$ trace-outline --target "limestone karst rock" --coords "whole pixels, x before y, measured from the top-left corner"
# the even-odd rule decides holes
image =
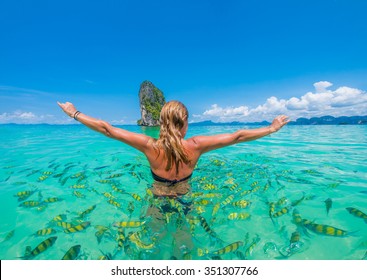
[[[139,98],[141,115],[141,119],[136,123],[143,126],[159,126],[159,118],[161,109],[165,103],[165,99],[162,91],[155,87],[152,82],[148,81],[144,81],[140,87],[139,94]]]

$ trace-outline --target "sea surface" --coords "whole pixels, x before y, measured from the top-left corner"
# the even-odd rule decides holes
[[[277,133],[255,141],[238,144],[204,154],[198,163],[190,182],[192,191],[178,199],[158,199],[151,196],[150,188],[153,182],[148,163],[144,155],[123,143],[107,138],[81,125],[58,126],[44,125],[0,125],[0,258],[4,260],[27,259],[43,260],[76,259],[88,260],[103,259],[249,259],[262,260],[285,259],[308,260],[359,260],[367,258],[367,218],[367,185],[367,126],[287,126]],[[243,127],[235,126],[190,126],[187,137],[233,132]],[[157,128],[144,128],[136,126],[123,126],[124,129],[157,137],[159,132]]]

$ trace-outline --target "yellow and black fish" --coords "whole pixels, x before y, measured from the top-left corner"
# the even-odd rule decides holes
[[[135,232],[129,235],[129,240],[135,244],[138,247],[145,250],[149,250],[153,248],[155,245],[155,243],[153,243],[147,244],[142,241],[139,237],[137,232]]]
[[[81,245],[74,245],[76,246],[72,246],[65,254],[62,259],[63,260],[75,260],[78,256],[80,252]]]
[[[217,235],[210,227],[204,217],[200,216],[198,216],[200,223],[204,230],[211,236],[215,238],[219,239]]]
[[[302,222],[303,226],[308,229],[316,233],[329,236],[342,237],[348,236],[350,234],[346,231],[332,226],[327,225],[317,224],[305,219],[303,219]]]
[[[23,203],[19,204],[19,206],[28,208],[37,207],[41,205],[41,202],[37,201],[24,201],[26,202],[21,202]]]
[[[109,199],[107,202],[112,205],[116,207],[121,208],[121,204],[118,202],[112,199]]]
[[[216,255],[221,255],[232,252],[236,251],[237,249],[243,245],[243,242],[239,241],[232,243],[216,251],[212,252],[211,253],[211,254]]]
[[[356,208],[351,207],[347,207],[346,210],[351,214],[356,217],[358,217],[364,219],[365,223],[367,223],[367,214],[363,213],[363,212]]]
[[[140,222],[142,221],[124,221],[120,222],[117,222],[113,223],[113,226],[116,227],[127,227],[134,228],[142,226],[145,222],[146,221]]]
[[[37,236],[42,236],[46,235],[55,234],[56,232],[57,231],[52,228],[45,228],[40,230],[39,230],[32,235]]]
[[[79,217],[83,218],[85,216],[93,211],[96,207],[96,205],[94,205],[90,207],[84,211],[79,214]]]
[[[297,225],[302,225],[303,221],[303,220],[298,210],[296,209],[294,209],[292,214],[293,222]]]
[[[260,238],[261,237],[257,236],[253,239],[253,241],[246,250],[244,256],[245,259],[249,259],[247,258],[252,254],[253,250],[257,245],[260,240]]]
[[[21,191],[15,194],[15,195],[13,196],[18,197],[18,201],[22,201],[26,199],[34,193],[36,191],[31,191],[27,190],[25,191]]]
[[[272,215],[273,218],[277,218],[289,212],[290,208],[291,207],[288,206],[284,207],[280,210],[276,212]]]
[[[86,228],[90,226],[90,222],[88,221],[77,225],[64,230],[65,233],[73,233],[81,231],[86,229]]]
[[[20,258],[27,260],[32,259],[49,248],[54,244],[57,239],[57,238],[55,235],[54,237],[50,237],[47,239],[43,241],[32,250],[30,246],[27,246],[26,249],[25,255],[22,257]]]
[[[72,227],[73,225],[70,223],[62,221],[58,221],[57,223],[56,221],[56,225],[63,228],[64,229],[68,229]]]

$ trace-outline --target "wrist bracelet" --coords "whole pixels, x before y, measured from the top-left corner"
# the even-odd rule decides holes
[[[74,114],[73,118],[78,121],[77,117],[81,112],[80,111],[76,111]]]

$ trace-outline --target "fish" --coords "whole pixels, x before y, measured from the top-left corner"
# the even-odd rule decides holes
[[[2,242],[8,241],[9,240],[14,236],[15,230],[10,230],[12,231],[8,232],[4,238],[4,240]]]
[[[253,240],[253,241],[246,250],[244,255],[244,259],[248,259],[248,257],[252,254],[253,250],[257,245],[260,240],[261,240],[259,236],[256,236]]]
[[[41,202],[37,201],[24,201],[26,202],[22,202],[22,203],[18,205],[21,207],[31,208],[32,207],[37,207],[41,205]]]
[[[53,222],[57,222],[64,221],[68,218],[67,217],[65,214],[61,214],[56,216],[50,221]]]
[[[43,241],[39,244],[32,250],[30,246],[28,246],[26,247],[26,251],[24,256],[19,258],[27,260],[32,259],[41,253],[45,251],[51,247],[56,241],[57,240],[57,236],[52,236],[54,237],[50,237]]]
[[[210,254],[215,255],[221,255],[236,251],[239,247],[243,246],[243,242],[241,241],[236,241],[220,249],[210,253]]]
[[[111,193],[107,192],[104,192],[102,193],[104,197],[111,199],[115,199],[117,197],[114,197]]]
[[[41,182],[45,180],[50,176],[47,175],[42,175],[44,176],[40,176],[38,179],[38,182]]]
[[[233,193],[232,195],[229,195],[225,200],[220,203],[222,204],[220,204],[222,208],[229,204],[230,203],[231,203],[234,198],[234,197]]]
[[[251,216],[250,215],[249,213],[241,213],[233,212],[228,215],[228,219],[233,220],[242,220],[247,219]]]
[[[68,229],[73,227],[74,226],[70,223],[62,221],[58,221],[57,223],[56,221],[56,225],[63,228],[64,229]]]
[[[272,216],[273,218],[277,218],[289,212],[290,211],[290,207],[289,206],[285,206],[287,207],[284,207],[278,211],[273,214]]]
[[[86,222],[84,222],[75,226],[68,228],[63,231],[66,233],[72,233],[79,232],[86,229],[86,228],[90,226],[90,222],[88,221]]]
[[[326,208],[327,215],[328,215],[330,210],[332,207],[332,200],[329,198],[324,201]]]
[[[76,185],[69,186],[71,187],[69,188],[76,189],[84,189],[87,187],[83,184],[84,185],[78,184]]]
[[[27,191],[21,191],[15,194],[14,197],[18,197],[18,201],[22,201],[26,199],[34,193],[36,191],[25,190]]]
[[[289,257],[298,251],[303,247],[304,243],[301,241],[300,240],[300,234],[298,231],[294,231],[291,236],[289,245],[279,250],[279,252],[282,256],[283,258],[287,258]]]
[[[198,216],[200,223],[204,230],[211,236],[215,238],[220,240],[217,235],[210,227],[204,217],[200,216]]]
[[[117,187],[118,186],[112,185],[112,189],[117,192],[122,193],[126,193],[126,191]]]
[[[358,217],[364,219],[364,222],[367,223],[367,214],[363,213],[363,212],[356,208],[351,207],[347,207],[346,210],[351,214],[356,217]]]
[[[139,237],[137,232],[135,232],[130,235],[129,236],[129,240],[135,244],[138,247],[145,250],[149,250],[155,247],[155,243],[145,244],[147,243],[142,242],[142,241]]]
[[[73,193],[73,195],[77,197],[78,198],[85,198],[86,196],[80,192],[76,190],[74,190]]]
[[[78,256],[80,252],[81,246],[82,245],[74,245],[76,246],[72,246],[65,254],[62,259],[63,260],[73,260],[77,259]]]
[[[121,208],[121,204],[118,202],[112,199],[111,199],[107,201],[108,203],[116,207]]]
[[[211,203],[211,201],[206,199],[202,199],[194,201],[195,206],[196,205],[200,205],[203,206],[207,205]]]
[[[127,209],[130,214],[131,216],[132,214],[135,209],[135,207],[133,201],[130,201],[128,205]]]
[[[122,249],[124,247],[124,243],[126,239],[124,232],[125,231],[121,228],[119,228],[118,231],[117,239],[116,240],[118,243],[118,250]]]
[[[303,220],[298,210],[296,209],[294,209],[292,215],[292,219],[293,223],[295,223],[297,225],[302,225]]]
[[[145,224],[145,221],[120,221],[122,222],[117,222],[113,223],[113,226],[116,227],[127,227],[134,228],[139,227]]]
[[[106,232],[109,228],[107,227],[101,226],[97,226],[95,227],[99,230],[95,233],[95,235],[97,239],[98,243],[100,243],[102,238]]]
[[[309,230],[310,230],[316,233],[329,236],[342,237],[348,236],[350,234],[346,231],[332,226],[327,225],[317,224],[305,219],[303,219],[302,222],[303,226]]]
[[[80,213],[79,212],[79,217],[82,218],[86,216],[86,215],[91,213],[96,207],[96,205],[94,205],[90,207],[84,211]]]
[[[56,232],[57,231],[52,228],[45,228],[40,230],[39,230],[32,235],[37,236],[42,236],[46,235],[55,234]]]
[[[231,203],[232,205],[240,208],[245,208],[249,206],[252,203],[246,200],[239,200]]]
[[[55,197],[50,197],[52,198],[48,198],[43,201],[45,203],[52,203],[57,202],[62,200],[62,199]]]
[[[215,186],[215,185],[207,183],[208,184],[203,185],[205,186],[201,188],[204,190],[214,190],[218,188]]]
[[[142,200],[142,198],[137,194],[134,193],[130,195],[137,201],[141,202]]]
[[[305,198],[305,194],[303,191],[303,196],[299,199],[291,203],[291,206],[294,207],[301,203]]]
[[[115,173],[117,174],[113,174],[105,178],[108,179],[117,178],[123,176],[123,174],[121,173]]]

